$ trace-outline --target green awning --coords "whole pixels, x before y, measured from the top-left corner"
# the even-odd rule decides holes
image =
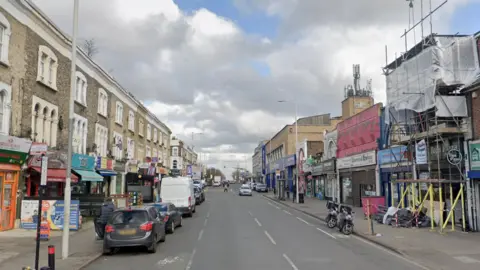
[[[100,175],[95,172],[96,171],[78,170],[72,170],[72,171],[80,176],[81,181],[99,182],[103,182],[104,178]]]

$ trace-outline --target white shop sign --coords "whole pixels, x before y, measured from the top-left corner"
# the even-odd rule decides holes
[[[352,168],[359,167],[374,165],[376,164],[376,151],[370,151],[365,153],[357,154],[352,156],[341,158],[337,160],[337,165],[338,169]]]

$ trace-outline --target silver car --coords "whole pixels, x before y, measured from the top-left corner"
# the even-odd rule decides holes
[[[247,186],[242,186],[239,191],[239,196],[252,196],[252,190]]]

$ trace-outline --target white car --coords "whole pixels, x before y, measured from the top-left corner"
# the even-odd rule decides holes
[[[242,185],[239,191],[239,196],[252,196],[252,191],[248,185]]]

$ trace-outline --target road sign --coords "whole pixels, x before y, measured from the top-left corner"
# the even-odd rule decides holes
[[[188,176],[192,176],[193,172],[192,167],[192,165],[187,165],[187,174]]]

